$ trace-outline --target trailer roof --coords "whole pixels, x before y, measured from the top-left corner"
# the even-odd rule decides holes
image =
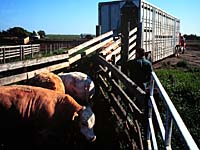
[[[176,17],[177,16],[172,15],[164,10],[163,10],[160,8],[151,3],[146,1],[147,0],[141,0],[141,2],[143,2],[149,5],[150,5],[155,8],[159,10],[159,11],[163,11],[162,12],[167,14],[171,17],[177,19],[175,20],[179,21],[181,20]],[[115,1],[103,2],[99,2],[99,5],[103,5],[111,3],[110,4],[116,3],[123,2],[125,1],[123,0],[117,0]]]
[[[164,10],[163,10],[159,7],[154,5],[154,4],[151,3],[146,1],[147,0],[140,0],[145,3],[146,3],[159,10],[167,14],[176,19],[180,21],[181,20],[176,17],[177,16],[172,15]]]

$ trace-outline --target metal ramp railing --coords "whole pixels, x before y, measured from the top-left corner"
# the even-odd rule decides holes
[[[173,135],[172,133],[173,127],[173,123],[175,124],[174,128],[178,129],[178,130],[180,134],[179,138],[183,138],[184,142],[186,143],[184,148],[186,149],[197,150],[199,149],[196,144],[188,130],[183,121],[172,102],[164,88],[157,77],[155,72],[152,72],[152,77],[150,85],[150,95],[148,103],[148,122],[149,124],[148,128],[147,137],[148,149],[158,149],[158,147],[155,133],[154,129],[153,120],[155,120],[156,119],[156,121],[158,124],[161,134],[162,139],[164,143],[164,146],[166,150],[170,150],[172,149],[171,144],[171,140]],[[164,107],[166,114],[165,123],[162,119],[160,112],[159,114],[159,109],[156,103],[154,96],[155,86],[157,90],[158,88],[159,94],[164,103]],[[155,119],[153,117],[152,113],[154,112],[155,116]]]

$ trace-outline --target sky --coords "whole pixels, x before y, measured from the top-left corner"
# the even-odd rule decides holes
[[[0,0],[0,31],[8,29],[14,27],[22,27],[30,32],[35,31],[44,30],[46,34],[77,34],[86,33],[95,34],[96,26],[98,23],[98,3],[101,2],[112,1],[110,0]],[[184,34],[195,34],[200,36],[200,14],[198,13],[200,8],[200,0],[145,0],[160,8],[170,14],[180,19],[180,31]]]

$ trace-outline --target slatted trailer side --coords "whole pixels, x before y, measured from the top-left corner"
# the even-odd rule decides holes
[[[175,54],[175,48],[179,41],[180,24],[180,20],[161,9],[143,0],[133,0],[133,3],[136,7],[138,13],[132,15],[132,17],[138,19],[135,21],[139,23],[137,24],[138,30],[137,39],[138,41],[137,46],[142,46],[151,58],[152,62],[155,62],[171,55]],[[121,31],[121,9],[125,3],[125,1],[114,1],[110,2],[100,2],[98,10],[99,10],[99,24],[101,27],[101,32],[102,34],[111,30],[115,31],[114,32],[114,36],[117,36]]]

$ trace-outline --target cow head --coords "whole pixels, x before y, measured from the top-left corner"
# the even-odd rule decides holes
[[[96,140],[96,137],[93,130],[93,127],[95,123],[95,116],[93,112],[92,111],[91,107],[87,106],[88,107],[83,106],[82,111],[81,109],[78,113],[79,119],[78,119],[80,131],[88,141],[92,142]]]

